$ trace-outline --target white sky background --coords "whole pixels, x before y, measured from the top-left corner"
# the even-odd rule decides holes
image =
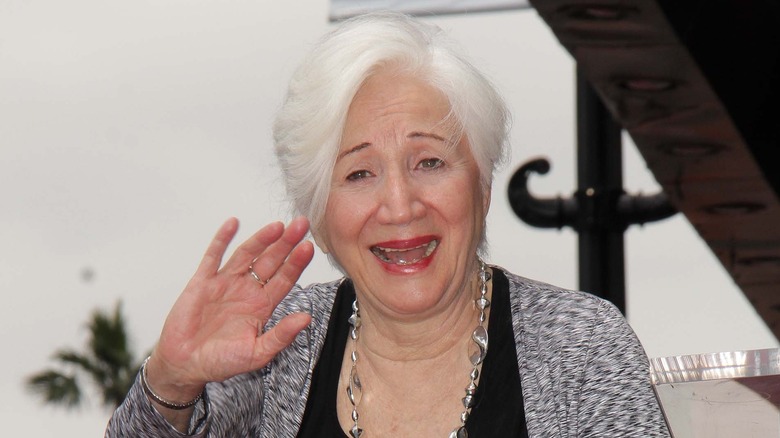
[[[232,215],[242,219],[241,239],[270,220],[287,219],[282,187],[271,152],[270,124],[292,70],[312,42],[328,29],[328,1],[196,1],[0,0],[0,287],[4,303],[0,308],[0,391],[0,423],[6,436],[45,437],[102,436],[109,413],[94,407],[71,413],[40,405],[22,386],[25,377],[50,365],[49,354],[61,347],[81,348],[85,338],[84,324],[93,308],[110,308],[121,298],[138,355],[151,349],[169,307],[190,276],[211,236],[223,220]],[[512,162],[496,177],[488,233],[492,251],[491,261],[519,274],[571,288],[577,287],[576,234],[571,231],[541,230],[525,225],[511,213],[504,193],[513,170],[531,157],[546,155],[554,165],[549,175],[532,178],[531,188],[538,196],[569,195],[575,190],[574,64],[534,10],[429,18],[450,31],[504,94],[514,114]],[[680,215],[664,222],[631,228],[625,236],[629,319],[651,357],[772,347],[779,345],[687,221]],[[624,147],[626,188],[631,192],[655,193],[657,187],[631,143]],[[302,283],[335,279],[324,257],[318,254]],[[89,267],[96,273],[91,283],[82,280],[81,271]]]

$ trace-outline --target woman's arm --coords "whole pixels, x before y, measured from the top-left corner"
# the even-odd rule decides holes
[[[145,367],[146,389],[137,381],[124,403],[117,411],[109,424],[106,436],[176,436],[189,431],[192,418],[195,406],[179,409],[166,408],[160,398],[172,404],[185,404],[203,393],[207,382],[221,382],[232,377],[262,368],[280,351],[291,343],[297,334],[309,324],[311,316],[304,314],[290,314],[266,332],[261,332],[277,305],[289,292],[313,256],[313,244],[302,240],[308,231],[308,221],[304,218],[296,218],[286,228],[279,222],[264,227],[239,246],[227,262],[222,264],[223,255],[238,230],[238,221],[230,218],[219,230],[209,246],[196,272],[179,297],[167,317],[159,341]],[[247,272],[250,264],[259,278],[269,281],[259,282]],[[155,431],[152,435],[141,434],[150,427]],[[204,400],[203,404],[206,415],[209,407]]]
[[[670,437],[661,409],[650,382],[648,359],[644,350],[635,334],[619,311],[611,304],[604,302],[599,310],[588,345],[586,360],[582,374],[576,413],[578,430],[576,436],[581,437]]]
[[[195,408],[187,410],[186,424],[182,428],[185,432],[180,431],[170,420],[161,414],[144,393],[138,379],[128,393],[123,403],[116,410],[109,421],[105,434],[105,438],[132,437],[178,437],[189,436],[198,437],[205,436],[205,429],[203,425],[205,418],[202,412],[207,400],[201,401],[198,407],[201,414],[195,417],[193,422],[195,426],[189,430],[189,422]]]

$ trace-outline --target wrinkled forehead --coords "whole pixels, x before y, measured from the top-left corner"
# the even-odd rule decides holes
[[[424,75],[414,75],[394,69],[386,69],[374,73],[363,82],[353,98],[348,110],[342,133],[341,150],[345,147],[354,147],[353,143],[366,141],[367,136],[382,134],[376,130],[389,129],[401,130],[407,136],[415,133],[444,138],[448,145],[456,146],[462,139],[462,125],[458,120],[446,95],[427,80]]]

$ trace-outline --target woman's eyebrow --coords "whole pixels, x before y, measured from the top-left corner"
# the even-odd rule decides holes
[[[407,135],[407,138],[415,138],[420,137],[431,138],[442,142],[447,143],[446,139],[436,134],[432,133],[419,131],[415,131]]]
[[[364,142],[349,149],[345,151],[340,153],[337,158],[337,161],[346,156],[353,153],[357,152],[370,146],[372,146],[372,144],[368,142]]]
[[[419,131],[408,133],[407,138],[430,138],[444,143],[448,143],[446,139],[436,134],[427,132]],[[372,146],[372,143],[364,142],[342,152],[337,156],[337,161],[346,156],[359,151],[368,147]]]

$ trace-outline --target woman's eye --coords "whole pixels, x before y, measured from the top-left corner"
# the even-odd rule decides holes
[[[424,169],[435,169],[441,167],[444,163],[441,159],[435,158],[428,158],[430,159],[426,159],[422,160],[419,164],[419,168],[420,167]]]
[[[349,181],[355,181],[363,179],[368,177],[371,176],[370,172],[366,170],[359,170],[349,174],[346,178]]]

